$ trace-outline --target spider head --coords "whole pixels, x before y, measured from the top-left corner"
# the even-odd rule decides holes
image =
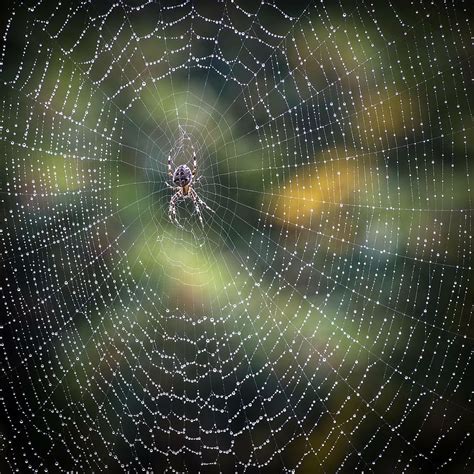
[[[173,183],[177,186],[183,187],[188,185],[191,183],[192,179],[192,173],[190,169],[187,165],[179,165],[175,170],[173,174]]]

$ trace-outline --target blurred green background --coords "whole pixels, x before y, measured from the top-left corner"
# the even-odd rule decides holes
[[[3,470],[73,470],[282,471],[323,472],[472,470],[472,259],[472,35],[467,3],[434,4],[254,2],[42,2],[12,3],[2,22],[0,190],[3,322],[1,447]],[[178,203],[179,227],[169,221],[168,155],[175,165],[191,163],[194,149],[198,164],[196,192],[215,212],[203,211],[203,227],[189,199]]]

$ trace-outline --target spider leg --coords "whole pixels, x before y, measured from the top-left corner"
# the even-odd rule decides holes
[[[182,195],[182,191],[178,190],[172,197],[170,201],[168,212],[168,216],[171,222],[182,228],[177,219],[176,208],[176,204],[178,200]]]
[[[171,178],[173,175],[172,168],[172,164],[171,155],[172,154],[168,155],[168,174]]]
[[[195,196],[196,201],[202,206],[206,208],[208,210],[214,213],[216,212],[206,204],[198,195],[194,189],[191,189],[191,193]]]
[[[197,161],[196,154],[193,148],[193,165],[192,176],[194,177],[196,173],[197,169]]]
[[[202,227],[204,228],[204,225],[201,212],[200,206],[198,201],[198,197],[195,191],[191,188],[189,193],[193,202],[195,208]]]

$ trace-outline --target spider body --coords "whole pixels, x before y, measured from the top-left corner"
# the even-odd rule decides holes
[[[193,174],[190,168],[186,165],[179,165],[175,170],[172,177],[174,185],[182,189],[183,196],[187,196],[189,192],[189,189],[192,183],[193,178]]]
[[[201,206],[212,212],[214,212],[198,195],[193,188],[193,182],[196,182],[200,178],[194,179],[197,169],[197,162],[196,155],[193,151],[193,166],[192,171],[189,166],[185,164],[180,165],[172,172],[172,159],[170,154],[168,157],[168,176],[172,179],[173,185],[168,183],[166,184],[176,192],[171,198],[168,211],[168,215],[171,221],[181,227],[177,219],[176,208],[177,202],[182,198],[189,198],[192,200],[199,219],[202,226],[204,226],[201,211]]]

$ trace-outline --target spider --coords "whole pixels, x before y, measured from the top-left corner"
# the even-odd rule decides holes
[[[168,157],[168,174],[175,186],[166,183],[170,188],[176,191],[170,200],[168,214],[171,221],[181,227],[177,219],[176,210],[176,205],[180,198],[191,198],[201,224],[204,227],[201,211],[201,206],[205,207],[208,211],[214,212],[198,195],[193,188],[193,181],[197,182],[200,178],[194,179],[197,169],[197,161],[195,152],[193,152],[193,167],[192,171],[186,164],[179,165],[172,173],[172,159],[170,154]]]

